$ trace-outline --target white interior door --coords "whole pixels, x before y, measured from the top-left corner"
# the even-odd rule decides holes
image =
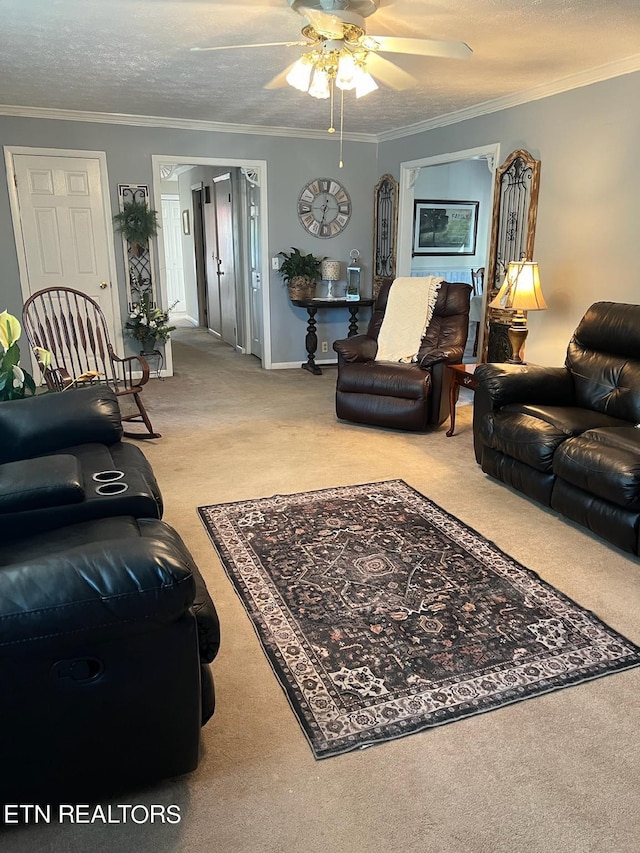
[[[117,294],[110,281],[110,250],[99,159],[45,155],[13,154],[13,163],[19,212],[19,222],[27,281],[23,283],[23,292],[30,294],[47,287],[64,286],[82,291],[98,301],[105,315],[113,341],[121,341],[122,335]]]
[[[173,317],[186,315],[185,285],[182,246],[182,224],[179,197],[162,196],[162,232],[165,254],[167,282],[167,305],[176,304],[171,313]]]

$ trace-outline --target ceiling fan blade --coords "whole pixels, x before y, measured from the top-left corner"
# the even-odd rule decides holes
[[[265,84],[263,88],[271,90],[284,87],[289,85],[285,79],[296,63],[294,62],[288,66],[281,72]]]
[[[312,43],[308,41],[289,41],[285,42],[265,43],[242,44],[204,47],[191,47],[189,51],[196,52],[204,52],[236,49],[259,48],[277,46],[308,46]]]
[[[335,15],[319,10],[303,7],[298,10],[309,22],[320,36],[330,39],[342,39],[344,31],[343,21]]]
[[[416,84],[416,79],[393,63],[375,53],[371,53],[367,56],[366,63],[366,70],[383,83],[394,90],[401,91],[410,88]]]
[[[464,42],[456,42],[435,40],[380,36],[371,36],[367,35],[364,40],[365,45],[370,38],[379,45],[379,51],[387,52],[460,59],[468,59],[473,53],[472,49]]]

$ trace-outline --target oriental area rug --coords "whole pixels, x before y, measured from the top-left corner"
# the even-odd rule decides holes
[[[640,649],[503,552],[486,539],[400,480],[389,481],[201,507],[198,511],[317,759],[328,757],[451,722],[638,665]]]

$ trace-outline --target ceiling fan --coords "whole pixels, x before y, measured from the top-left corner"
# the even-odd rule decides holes
[[[190,48],[194,51],[214,51],[244,48],[288,47],[301,46],[310,50],[264,85],[268,89],[275,89],[289,84],[318,98],[329,98],[333,82],[341,89],[355,89],[357,98],[379,87],[371,75],[393,90],[403,90],[415,84],[415,78],[379,54],[384,53],[408,54],[457,59],[468,59],[473,53],[467,43],[426,39],[371,35],[367,34],[365,20],[376,12],[382,0],[287,0],[289,6],[307,21],[300,32],[305,40]]]

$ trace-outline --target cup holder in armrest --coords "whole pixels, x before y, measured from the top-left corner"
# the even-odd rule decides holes
[[[96,493],[103,496],[111,496],[121,494],[128,489],[128,485],[123,482],[106,482],[96,487]]]
[[[116,481],[122,479],[124,476],[124,472],[116,470],[107,470],[99,472],[93,474],[93,480],[102,483],[106,483]]]

